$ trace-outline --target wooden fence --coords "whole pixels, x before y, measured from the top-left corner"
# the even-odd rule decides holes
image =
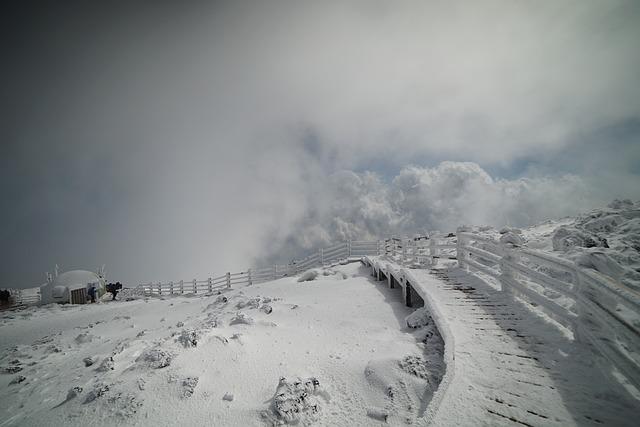
[[[614,365],[636,388],[640,389],[640,326],[636,320],[640,310],[640,292],[593,270],[582,268],[572,262],[547,253],[503,243],[469,232],[458,232],[457,237],[457,255],[459,266],[481,272],[498,280],[502,290],[534,306],[548,316],[573,332],[575,339],[594,348]]]
[[[25,289],[8,289],[10,293],[10,297],[8,303],[2,305],[2,308],[7,308],[25,306],[38,305],[41,301],[40,288],[29,288]]]
[[[359,260],[362,256],[379,254],[382,246],[380,241],[352,240],[335,244],[326,248],[322,248],[303,259],[294,261],[285,265],[274,265],[266,267],[253,269],[237,273],[228,272],[220,276],[209,278],[205,280],[194,280],[160,283],[150,283],[138,285],[146,295],[194,294],[217,292],[240,285],[249,285],[264,282],[298,274],[310,268],[331,265],[346,260]]]
[[[640,390],[640,326],[637,321],[640,310],[640,292],[592,270],[581,268],[572,262],[547,253],[503,243],[477,234],[461,231],[454,235],[442,236],[420,237],[409,239],[392,238],[375,241],[353,240],[322,248],[303,259],[294,261],[286,265],[276,265],[234,273],[229,272],[203,280],[192,280],[138,285],[145,295],[159,295],[213,293],[238,286],[264,282],[298,274],[310,268],[330,265],[344,261],[358,260],[365,255],[383,255],[402,265],[419,268],[435,264],[441,258],[457,259],[460,267],[484,273],[496,279],[503,291],[532,305],[573,332],[575,338],[595,348],[608,359]],[[27,305],[40,303],[39,288],[19,290],[11,290],[12,305]]]

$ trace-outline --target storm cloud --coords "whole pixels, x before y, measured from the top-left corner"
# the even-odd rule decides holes
[[[144,281],[189,279],[247,267],[255,262],[292,256],[295,252],[332,239],[436,229],[448,230],[462,222],[521,225],[594,207],[616,197],[640,198],[640,98],[639,3],[618,1],[467,2],[421,1],[296,2],[112,2],[101,6],[84,2],[44,7],[22,2],[3,12],[2,38],[4,57],[2,72],[0,186],[3,196],[0,286],[34,287],[57,262],[64,268],[95,268],[105,262],[110,278],[133,284]]]

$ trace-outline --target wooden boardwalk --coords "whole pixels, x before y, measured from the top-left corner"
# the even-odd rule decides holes
[[[401,288],[405,302],[415,307],[424,303],[430,310],[445,341],[446,374],[424,417],[424,423],[440,426],[448,425],[489,426],[497,425],[518,426],[617,425],[636,425],[640,415],[640,402],[634,399],[615,381],[599,369],[599,358],[590,348],[579,345],[559,329],[523,306],[509,295],[495,289],[475,276],[458,268],[438,269],[407,269],[378,257],[366,257],[365,262],[379,279],[387,281],[379,283]]]

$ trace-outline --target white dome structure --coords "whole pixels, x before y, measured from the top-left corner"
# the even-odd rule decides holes
[[[72,270],[58,275],[47,283],[41,287],[41,295],[43,304],[55,302],[62,303],[86,303],[89,288],[96,287],[97,296],[101,296],[105,291],[105,280],[102,276],[90,271],[82,270]],[[78,292],[72,291],[85,290]]]

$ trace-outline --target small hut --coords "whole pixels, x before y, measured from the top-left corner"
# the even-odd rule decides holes
[[[87,303],[89,299],[89,290],[92,286],[96,288],[96,295],[98,298],[104,294],[106,290],[106,282],[103,268],[96,273],[84,270],[73,270],[58,274],[57,267],[55,276],[48,275],[46,284],[42,285],[40,289],[42,303],[46,304],[54,302],[62,303],[81,304]]]

